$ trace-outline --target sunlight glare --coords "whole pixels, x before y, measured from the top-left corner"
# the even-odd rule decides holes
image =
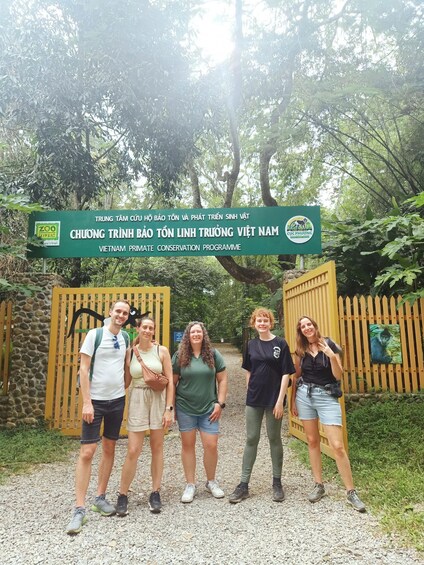
[[[234,46],[233,37],[233,27],[234,23],[233,14],[233,8],[226,2],[205,2],[201,13],[193,19],[193,26],[197,33],[197,38],[196,42],[203,56],[208,63],[212,65],[216,65],[224,61],[230,57]]]

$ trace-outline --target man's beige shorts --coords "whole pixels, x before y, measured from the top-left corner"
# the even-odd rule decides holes
[[[132,388],[129,393],[129,404],[128,411],[127,430],[133,432],[137,432],[162,429],[163,427],[162,422],[165,409],[166,391],[154,391],[148,388]]]

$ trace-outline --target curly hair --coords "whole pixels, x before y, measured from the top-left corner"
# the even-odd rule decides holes
[[[190,365],[193,354],[192,347],[190,341],[190,332],[193,326],[198,325],[200,326],[203,332],[203,339],[201,349],[201,357],[205,364],[212,368],[215,366],[214,357],[214,353],[208,333],[203,323],[198,321],[192,321],[186,327],[180,344],[178,350],[178,360],[180,367],[186,367]]]
[[[249,324],[251,328],[255,328],[255,323],[257,318],[259,317],[268,318],[270,322],[270,329],[274,329],[275,321],[274,316],[271,310],[261,307],[257,307],[252,313],[249,322]]]
[[[316,334],[318,341],[322,341],[322,337],[317,324],[311,317],[304,315],[299,318],[296,328],[296,350],[295,352],[298,357],[304,357],[309,347],[309,342],[307,338],[303,334],[301,330],[301,321],[306,318],[312,323],[316,331]]]

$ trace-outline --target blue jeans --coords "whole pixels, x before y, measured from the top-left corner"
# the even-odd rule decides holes
[[[342,419],[341,408],[337,398],[332,397],[321,388],[313,387],[311,390],[311,396],[307,395],[308,388],[305,383],[297,387],[296,398],[296,406],[300,420],[312,420],[318,418],[322,424],[342,426]]]
[[[179,408],[177,408],[177,419],[179,427],[180,432],[187,432],[196,429],[209,434],[215,435],[219,434],[219,420],[211,422],[209,418],[212,412],[212,411],[202,415],[198,416],[189,415],[185,413]]]

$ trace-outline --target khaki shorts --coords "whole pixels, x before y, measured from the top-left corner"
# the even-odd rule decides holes
[[[133,432],[140,432],[142,431],[163,429],[162,421],[165,409],[166,391],[153,391],[150,387],[144,388],[132,388],[129,393],[128,417],[127,422],[127,430]]]

